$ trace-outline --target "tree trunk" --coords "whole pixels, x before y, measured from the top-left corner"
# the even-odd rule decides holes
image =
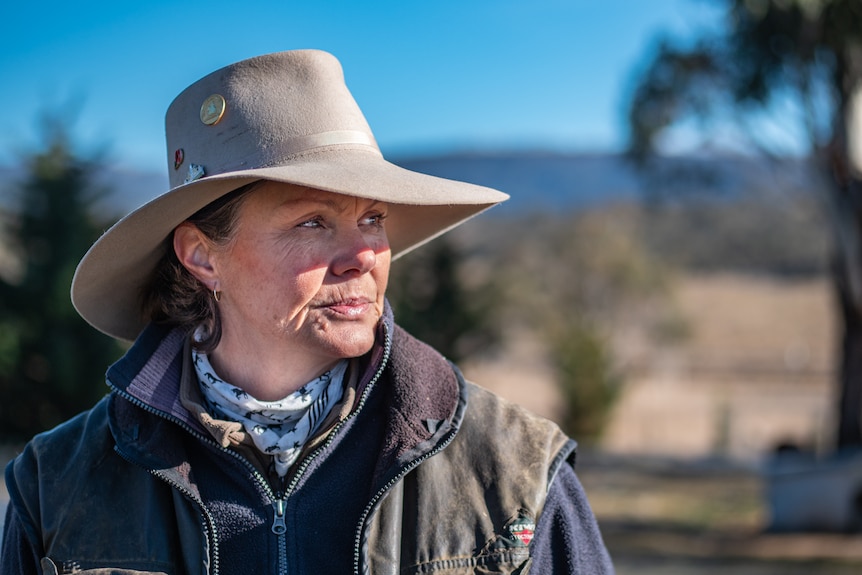
[[[840,351],[839,394],[838,419],[836,445],[839,450],[862,447],[862,316],[848,288],[845,266],[839,262],[836,271],[839,308],[843,322],[843,330]]]

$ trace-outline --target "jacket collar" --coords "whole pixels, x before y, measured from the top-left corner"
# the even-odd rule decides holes
[[[382,418],[386,427],[377,465],[378,477],[385,476],[436,445],[457,428],[466,403],[463,381],[457,371],[437,352],[395,325],[391,309],[387,301],[374,348],[359,360],[359,379],[355,409],[360,410],[367,396],[377,388],[384,395]],[[169,447],[160,443],[161,431],[171,428],[166,423],[172,422],[205,437],[210,436],[195,416],[181,404],[180,387],[189,332],[152,324],[145,329],[125,355],[108,369],[108,384],[127,402],[114,401],[111,426],[119,445],[141,453],[141,458],[155,462]],[[135,405],[157,418],[145,418],[131,405]],[[176,464],[176,454],[166,458]]]

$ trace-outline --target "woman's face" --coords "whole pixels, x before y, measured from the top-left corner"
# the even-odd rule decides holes
[[[240,207],[234,236],[225,247],[210,247],[209,263],[212,277],[204,283],[221,291],[219,307],[224,330],[217,354],[251,352],[258,354],[270,351],[285,357],[295,357],[303,365],[315,360],[325,369],[336,360],[360,356],[372,348],[377,323],[382,314],[391,256],[384,221],[388,207],[380,202],[272,182],[267,182],[250,194]]]

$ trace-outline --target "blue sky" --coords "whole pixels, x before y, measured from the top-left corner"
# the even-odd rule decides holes
[[[385,155],[392,156],[478,147],[615,151],[624,143],[623,105],[631,76],[660,31],[688,35],[715,24],[715,15],[702,0],[565,0],[305,1],[149,0],[145,2],[100,1],[48,2],[5,2],[0,11],[0,164],[12,163],[18,152],[37,143],[38,119],[41,111],[62,109],[77,140],[87,146],[106,146],[116,164],[160,171],[166,169],[163,115],[172,98],[196,79],[224,65],[254,55],[287,49],[318,48],[330,51],[342,61],[348,85],[368,119]]]

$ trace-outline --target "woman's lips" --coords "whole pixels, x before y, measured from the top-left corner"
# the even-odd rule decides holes
[[[325,304],[324,303],[321,307],[343,316],[352,317],[360,316],[364,314],[369,310],[371,303],[368,299],[352,299],[348,300],[342,300]]]

